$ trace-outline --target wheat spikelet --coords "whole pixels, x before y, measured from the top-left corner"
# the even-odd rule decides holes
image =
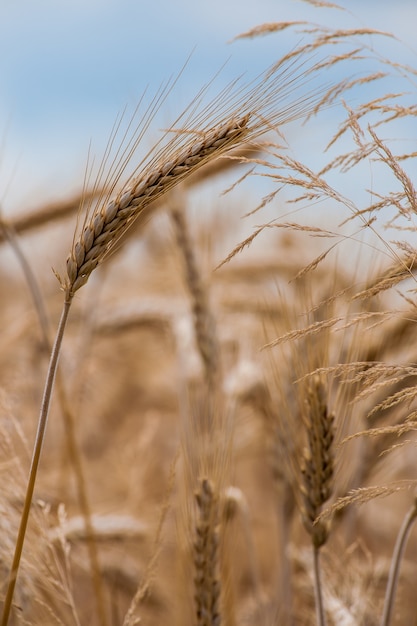
[[[196,527],[196,537],[194,545],[195,587],[195,594],[197,626],[220,626],[221,620],[219,609],[220,583],[217,574],[217,563],[218,535],[216,527],[217,523],[218,503],[212,484],[207,478],[201,480],[199,490],[196,494],[196,499],[199,510],[199,517]]]
[[[154,163],[119,193],[116,197],[94,211],[84,227],[83,231],[74,244],[67,260],[67,268],[68,280],[66,286],[67,297],[71,298],[78,289],[86,283],[91,273],[115,245],[120,236],[148,205],[184,179],[197,169],[229,148],[238,144],[248,131],[249,114],[205,131],[188,140],[183,147],[173,154],[167,153],[166,158]]]

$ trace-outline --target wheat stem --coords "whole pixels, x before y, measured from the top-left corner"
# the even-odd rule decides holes
[[[409,534],[415,521],[417,518],[417,497],[415,497],[414,502],[407,514],[404,520],[398,535],[392,559],[387,586],[383,614],[381,622],[381,626],[389,626],[391,618],[398,581],[400,564],[404,553]]]
[[[27,527],[40,458],[45,435],[51,399],[59,358],[62,342],[69,313],[72,299],[65,298],[64,304],[50,358],[38,423],[25,497],[15,548],[3,609],[1,626],[7,626],[11,608]]]
[[[98,612],[102,625],[106,626],[107,622],[104,609],[104,593],[101,579],[97,549],[94,539],[94,534],[82,463],[77,444],[74,426],[74,417],[69,404],[62,378],[58,369],[56,375],[56,383],[60,405],[63,414],[67,445],[71,464],[75,475],[78,498],[84,521],[85,528],[88,538],[87,542],[93,582]],[[45,350],[51,352],[49,333],[49,323],[41,293],[32,269],[20,247],[18,237],[13,227],[4,222],[0,224],[5,238],[14,252],[24,274],[34,305],[38,318]]]
[[[321,576],[320,563],[319,565],[320,557],[320,547],[314,546],[313,551],[314,577],[315,601],[316,610],[317,626],[326,626],[326,621],[324,609],[322,589]]]

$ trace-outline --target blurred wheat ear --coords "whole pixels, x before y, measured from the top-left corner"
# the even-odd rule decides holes
[[[220,626],[221,620],[219,609],[220,591],[220,583],[218,575],[218,498],[211,483],[208,479],[203,478],[200,482],[199,489],[196,494],[196,500],[199,512],[195,530],[194,555],[194,577],[196,612],[196,626]]]

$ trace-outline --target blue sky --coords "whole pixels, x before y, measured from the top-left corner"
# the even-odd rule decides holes
[[[412,0],[386,1],[382,0],[342,1],[341,5],[348,6],[354,17],[335,11],[327,13],[296,0],[213,0],[204,3],[193,0],[33,0],[0,0],[0,199],[7,213],[25,209],[78,188],[82,183],[90,140],[97,155],[102,152],[116,117],[126,104],[133,105],[148,84],[152,93],[165,80],[178,72],[191,52],[192,57],[179,83],[164,106],[167,118],[183,109],[202,86],[229,60],[219,79],[221,86],[244,72],[254,75],[267,67],[296,42],[284,34],[229,43],[234,36],[262,22],[306,19],[343,26],[368,26],[394,32],[407,45],[400,49],[401,60],[415,65],[415,25],[417,21],[417,4]]]

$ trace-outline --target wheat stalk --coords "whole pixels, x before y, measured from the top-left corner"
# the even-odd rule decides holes
[[[381,621],[381,626],[389,626],[391,619],[394,606],[394,600],[398,582],[400,565],[406,546],[409,534],[417,518],[417,498],[415,495],[413,503],[404,520],[398,535],[391,563],[384,605],[383,615]]]

